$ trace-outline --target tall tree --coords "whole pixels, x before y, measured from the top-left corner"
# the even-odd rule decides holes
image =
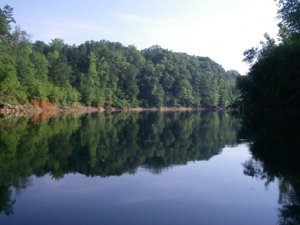
[[[300,107],[300,78],[299,74],[300,64],[300,10],[300,4],[298,0],[279,0],[279,7],[278,16],[281,18],[280,31],[281,42],[278,43],[268,35],[265,35],[265,41],[261,43],[261,47],[257,49],[251,49],[245,52],[245,61],[251,62],[252,66],[248,75],[248,76],[238,79],[238,86],[241,92],[240,99],[241,105],[244,107],[254,107],[260,109],[288,108],[290,110]]]
[[[3,9],[0,8],[0,36],[1,38],[9,36],[11,28],[10,24],[15,22],[13,15],[13,8],[8,5],[5,5]]]
[[[278,16],[281,20],[282,25],[284,25],[288,30],[291,34],[299,34],[300,30],[300,4],[299,0],[277,0],[279,6],[278,15]]]
[[[97,69],[97,60],[96,55],[92,52],[89,57],[89,68],[87,74],[82,74],[80,85],[80,91],[82,95],[82,101],[86,104],[88,105],[101,106],[104,104],[104,98],[103,93],[100,86],[100,81]]]

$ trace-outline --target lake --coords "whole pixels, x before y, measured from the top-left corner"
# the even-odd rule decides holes
[[[299,147],[296,142],[299,133],[298,121],[289,126],[288,119],[273,119],[261,117],[239,118],[223,112],[148,112],[138,113],[120,113],[75,115],[4,117],[0,118],[0,224],[20,224],[25,225],[44,224],[79,224],[132,225],[154,224],[175,225],[189,224],[234,225],[247,224],[251,225],[300,224],[300,204]]]

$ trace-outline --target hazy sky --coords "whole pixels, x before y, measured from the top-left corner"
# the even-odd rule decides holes
[[[185,52],[192,55],[208,56],[227,69],[235,69],[244,74],[249,66],[241,62],[243,58],[243,51],[253,46],[257,46],[262,39],[265,31],[275,38],[277,32],[276,7],[274,0],[83,0],[0,0],[1,8],[6,3],[14,8],[14,15],[18,25],[32,35],[32,40],[42,40],[48,43],[51,39],[59,37],[69,44],[80,44],[88,40],[101,40],[118,41],[125,45],[134,44],[139,50],[155,45],[177,52]]]

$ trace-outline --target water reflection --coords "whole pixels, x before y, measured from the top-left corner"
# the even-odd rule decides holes
[[[100,176],[105,177],[115,175],[120,175],[126,172],[134,173],[140,165],[156,174],[175,164],[185,164],[189,161],[206,160],[219,153],[224,146],[236,144],[237,121],[225,113],[148,113],[93,114],[76,117],[65,115],[54,118],[39,120],[35,117],[1,118],[0,123],[0,210],[7,215],[11,215],[16,201],[15,194],[30,185],[30,177],[34,175],[40,177],[48,174],[56,179],[62,178],[65,174],[74,173],[80,173],[86,176]]]
[[[241,138],[247,138],[250,142],[250,151],[254,154],[252,158],[244,163],[244,173],[249,176],[255,177],[264,180],[267,187],[268,184],[276,179],[279,181],[279,194],[278,201],[280,205],[278,213],[279,219],[279,223],[283,225],[300,224],[300,154],[299,150],[300,124],[300,118],[298,115],[274,114],[253,114],[249,115],[245,115],[242,121],[242,128],[239,134]]]

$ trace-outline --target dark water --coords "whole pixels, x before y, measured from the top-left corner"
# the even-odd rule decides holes
[[[299,204],[299,146],[295,145],[299,128],[295,121],[291,127],[285,120],[257,121],[257,118],[238,119],[225,113],[120,113],[77,116],[65,115],[53,118],[36,117],[0,118],[0,224],[121,224],[210,224],[215,225],[234,224],[299,224],[300,209]],[[285,135],[281,135],[283,128]]]

